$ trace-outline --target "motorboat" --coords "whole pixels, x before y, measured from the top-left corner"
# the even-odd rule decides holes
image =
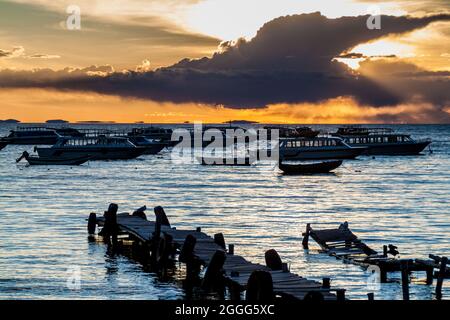
[[[353,147],[349,145],[342,139],[338,137],[318,137],[315,138],[281,139],[279,148],[280,154],[280,158],[283,160],[310,160],[333,159],[354,159],[366,151],[368,147]]]
[[[154,141],[158,141],[165,144],[167,146],[172,146],[178,143],[178,141],[172,141],[172,136],[173,130],[165,128],[157,127],[153,127],[134,128],[126,135],[130,138],[137,137],[143,137],[150,140]]]
[[[56,143],[60,137],[82,137],[83,133],[76,129],[70,128],[62,128],[34,127],[30,127],[19,127],[15,129],[10,131],[9,135],[3,138],[2,137],[2,141],[8,144],[19,145],[52,145]]]
[[[47,148],[34,148],[40,157],[47,158],[58,156],[59,157],[77,157],[90,156],[92,160],[120,160],[133,159],[145,153],[147,148],[143,147],[138,147],[131,142],[130,142],[128,138],[103,136],[92,138],[60,138],[54,146]]]
[[[284,172],[282,173],[292,175],[299,174],[311,174],[328,173],[332,171],[342,165],[343,161],[341,159],[336,161],[330,161],[310,163],[293,164],[289,164],[281,162],[279,164],[279,168]]]
[[[275,126],[266,126],[262,129],[264,129],[268,131],[268,139],[271,139],[272,133],[271,135],[272,130],[278,130],[279,136],[281,138],[313,138],[318,136],[320,132],[309,127],[297,127]]]
[[[365,154],[370,155],[416,155],[420,153],[432,143],[431,139],[415,140],[410,135],[404,134],[397,134],[392,129],[386,128],[374,128],[352,127],[343,127],[338,129],[334,136],[337,136],[341,138],[349,145],[355,147],[367,147]]]
[[[142,136],[136,136],[134,137],[130,137],[128,138],[132,143],[138,147],[144,148],[145,150],[144,154],[147,155],[153,155],[157,154],[163,150],[163,149],[168,145],[164,143],[159,141],[153,141],[146,138]]]
[[[48,157],[32,156],[26,151],[15,161],[18,163],[23,159],[27,160],[30,165],[70,165],[74,166],[76,165],[80,165],[90,160],[92,156],[72,157]]]

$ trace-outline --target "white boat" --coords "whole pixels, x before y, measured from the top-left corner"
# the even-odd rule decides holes
[[[343,139],[336,137],[319,137],[316,138],[283,139],[280,143],[280,158],[286,160],[310,160],[333,159],[353,159],[360,155],[368,149],[365,147],[353,147],[345,143]]]
[[[146,149],[135,145],[126,138],[110,137],[101,136],[93,138],[60,138],[54,146],[47,148],[35,148],[39,156],[43,158],[60,157],[76,157],[91,156],[90,160],[119,160],[132,159],[144,154]]]
[[[392,129],[386,128],[367,128],[355,126],[340,127],[334,135],[340,137],[348,144],[352,146],[358,146],[367,147],[367,151],[365,153],[369,155],[416,155],[423,151],[428,146],[433,142],[429,139],[421,140],[415,140],[410,135],[394,133]]]

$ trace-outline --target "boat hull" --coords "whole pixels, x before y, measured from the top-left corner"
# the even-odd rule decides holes
[[[51,158],[31,157],[26,158],[26,159],[30,165],[80,165],[90,160],[92,158],[89,156],[84,156],[86,157],[74,158],[63,158],[55,157]]]
[[[364,154],[369,155],[390,155],[394,156],[401,155],[416,155],[420,154],[423,150],[431,144],[431,141],[426,141],[422,142],[405,143],[397,144],[373,144],[363,145],[368,148]]]
[[[71,158],[77,157],[90,156],[91,160],[126,160],[133,159],[140,156],[140,155],[144,154],[145,150],[144,148],[78,148],[74,149],[62,148],[36,148],[37,152],[40,157],[48,158],[52,157]]]
[[[143,155],[155,155],[161,152],[166,146],[165,144],[159,143],[161,144],[146,145],[138,146],[138,148],[143,149],[144,149]]]
[[[313,174],[328,173],[342,165],[342,160],[337,161],[330,161],[318,163],[306,164],[286,164],[280,163],[279,166],[280,170],[282,170],[284,174],[288,174],[292,175],[297,174]]]
[[[306,150],[307,149],[287,148],[284,149],[280,148],[280,155],[281,159],[298,160],[316,160],[339,159],[354,159],[362,154],[368,150],[364,147],[352,147],[350,148],[328,149],[322,148]]]

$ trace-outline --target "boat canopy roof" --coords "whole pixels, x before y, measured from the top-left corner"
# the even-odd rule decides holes
[[[135,146],[127,138],[119,137],[100,136],[96,137],[90,137],[64,138],[60,139],[56,145],[61,146],[86,146],[90,145],[115,146]]]

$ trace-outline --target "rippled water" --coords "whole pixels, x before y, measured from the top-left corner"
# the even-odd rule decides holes
[[[173,225],[179,228],[194,228],[200,225],[206,233],[224,232],[227,243],[235,243],[236,253],[257,262],[263,262],[265,249],[275,248],[294,271],[303,276],[319,280],[323,277],[332,277],[332,285],[348,289],[347,297],[365,300],[367,292],[375,292],[376,299],[401,299],[401,289],[398,283],[382,284],[379,291],[367,286],[369,274],[359,267],[345,264],[318,252],[313,242],[309,254],[301,248],[301,235],[307,222],[318,228],[335,227],[341,222],[348,221],[353,231],[375,249],[381,250],[383,245],[392,243],[398,246],[402,257],[427,257],[429,253],[450,256],[450,126],[435,126],[397,126],[398,131],[412,134],[418,138],[433,137],[433,153],[425,152],[423,156],[403,157],[362,157],[358,160],[348,161],[332,175],[306,176],[285,176],[256,167],[247,168],[227,167],[206,167],[195,165],[178,166],[172,163],[168,152],[155,156],[146,156],[130,161],[93,162],[79,167],[30,167],[16,165],[14,161],[26,147],[10,146],[0,152],[0,298],[41,299],[69,299],[180,299],[185,295],[177,284],[158,281],[154,275],[144,271],[141,265],[123,256],[109,256],[104,245],[87,241],[85,220],[91,211],[103,212],[111,201],[118,203],[121,211],[130,211],[145,204],[150,208],[157,205],[163,205]],[[410,287],[412,299],[430,299],[435,287],[421,284],[426,275],[420,275]],[[81,270],[81,288],[73,291],[67,287],[68,272],[73,268]],[[444,285],[444,296],[450,297],[450,288],[448,280]],[[5,135],[10,128],[4,125],[0,129],[0,135]],[[318,126],[330,130],[334,126]],[[398,274],[390,278],[399,279]]]

